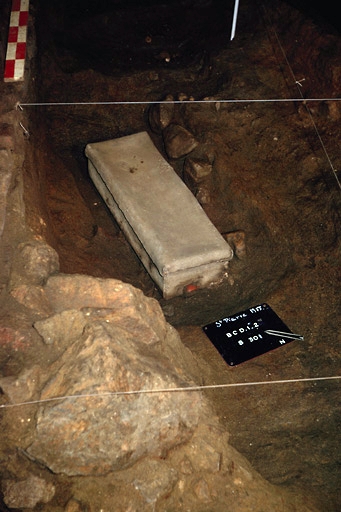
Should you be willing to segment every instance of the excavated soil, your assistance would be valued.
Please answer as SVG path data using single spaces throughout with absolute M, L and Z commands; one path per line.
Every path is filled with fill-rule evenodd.
M 340 176 L 341 162 L 339 130 L 341 111 L 338 101 L 224 103 L 223 99 L 301 98 L 331 98 L 340 96 L 341 62 L 340 39 L 335 29 L 318 19 L 311 19 L 282 1 L 259 7 L 253 2 L 242 2 L 236 40 L 229 42 L 231 7 L 211 2 L 170 2 L 167 8 L 149 1 L 142 9 L 137 2 L 100 2 L 90 3 L 45 2 L 31 7 L 37 34 L 37 51 L 33 62 L 32 81 L 23 103 L 60 103 L 64 105 L 28 105 L 23 107 L 30 138 L 22 142 L 28 147 L 25 165 L 25 203 L 29 226 L 59 252 L 61 272 L 122 279 L 160 301 L 168 321 L 174 325 L 201 365 L 204 384 L 215 384 L 335 376 L 340 374 L 339 344 L 340 340 Z M 147 130 L 165 157 L 162 134 L 150 130 L 147 102 L 163 100 L 169 94 L 176 100 L 183 95 L 199 100 L 212 97 L 217 103 L 176 105 L 178 120 L 198 138 L 203 153 L 213 155 L 213 172 L 205 186 L 203 208 L 221 233 L 244 232 L 246 253 L 231 262 L 229 280 L 219 286 L 165 302 L 123 235 L 88 177 L 85 144 Z M 323 512 L 340 510 L 339 421 L 339 381 L 324 381 L 210 390 L 207 394 L 231 436 L 231 442 L 253 465 L 269 482 L 292 487 L 316 497 Z M 264 301 L 269 304 L 293 331 L 304 335 L 304 341 L 297 341 L 234 368 L 228 367 L 202 332 L 201 326 Z M 183 177 L 183 159 L 170 161 L 179 176 Z M 147 104 L 97 104 L 103 102 L 136 102 Z

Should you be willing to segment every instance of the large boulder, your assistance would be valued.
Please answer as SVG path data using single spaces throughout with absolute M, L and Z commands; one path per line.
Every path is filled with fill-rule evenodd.
M 189 440 L 198 423 L 203 404 L 200 392 L 167 392 L 173 388 L 184 388 L 193 383 L 179 362 L 175 365 L 171 363 L 169 350 L 162 345 L 180 347 L 180 341 L 175 331 L 165 321 L 158 303 L 152 299 L 146 299 L 140 291 L 115 280 L 103 280 L 85 276 L 66 276 L 60 275 L 51 277 L 43 289 L 55 314 L 36 323 L 35 327 L 48 344 L 56 343 L 62 355 L 47 370 L 48 377 L 40 397 L 47 402 L 39 409 L 35 436 L 27 452 L 54 472 L 70 475 L 98 475 L 126 468 L 145 456 L 165 456 L 170 449 Z M 183 346 L 183 360 L 186 350 Z

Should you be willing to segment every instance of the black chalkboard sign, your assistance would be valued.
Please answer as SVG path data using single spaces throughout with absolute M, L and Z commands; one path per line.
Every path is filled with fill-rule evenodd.
M 204 326 L 203 330 L 224 359 L 230 366 L 234 366 L 284 345 L 296 339 L 304 339 L 301 335 L 293 334 L 285 324 L 271 308 L 268 304 L 262 304 L 253 307 L 229 317 L 223 318 L 217 321 Z

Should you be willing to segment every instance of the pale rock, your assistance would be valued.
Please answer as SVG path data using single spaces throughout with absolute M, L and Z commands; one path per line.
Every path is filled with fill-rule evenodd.
M 178 95 L 178 99 L 180 102 L 187 101 L 188 99 L 188 98 L 187 94 L 183 93 L 179 93 Z
M 25 480 L 17 481 L 9 479 L 2 482 L 2 489 L 5 504 L 10 508 L 19 509 L 32 509 L 39 503 L 48 503 L 53 497 L 55 493 L 55 488 L 53 484 L 48 482 L 45 480 L 34 475 L 30 474 Z
M 208 155 L 204 155 L 199 157 L 186 157 L 184 165 L 184 181 L 188 187 L 196 197 L 198 201 L 201 205 L 205 205 L 211 203 L 211 194 L 212 184 L 211 177 L 213 169 L 213 163 L 208 157 Z
M 196 482 L 193 488 L 195 494 L 199 501 L 203 502 L 204 503 L 208 503 L 212 501 L 212 497 L 209 488 L 208 484 L 205 479 L 201 478 L 198 482 Z
M 67 503 L 64 510 L 66 511 L 64 512 L 87 512 L 89 511 L 89 507 L 86 505 L 85 505 L 78 500 L 74 498 L 71 498 Z
M 211 445 L 201 438 L 199 438 L 191 444 L 191 450 L 187 454 L 188 459 L 190 460 L 191 464 L 195 471 L 206 471 L 214 473 L 219 472 L 221 468 L 222 454 L 214 449 Z
M 235 231 L 228 233 L 223 234 L 223 236 L 232 248 L 236 257 L 241 260 L 246 258 L 247 253 L 246 251 L 245 232 L 241 230 L 237 230 L 239 231 Z
M 65 347 L 66 339 L 68 343 L 72 342 L 81 336 L 82 333 L 87 322 L 87 318 L 84 313 L 78 310 L 70 309 L 72 310 L 66 310 L 51 316 L 43 320 L 39 320 L 34 323 L 34 327 L 41 336 L 46 344 L 48 345 L 52 344 L 60 348 Z
M 195 196 L 199 203 L 203 206 L 211 203 L 212 199 L 211 198 L 211 188 L 209 184 L 205 183 L 201 183 L 198 187 Z
M 59 258 L 57 252 L 51 247 L 41 240 L 36 239 L 19 244 L 16 250 L 13 260 L 10 279 L 11 287 L 14 287 L 21 284 L 30 284 L 40 286 L 44 284 L 49 276 L 58 272 L 59 270 Z
M 167 325 L 159 303 L 153 299 L 146 300 L 142 291 L 130 285 L 114 279 L 103 279 L 82 275 L 73 275 L 59 274 L 49 278 L 44 288 L 46 300 L 55 314 L 67 310 L 82 310 L 86 316 L 104 320 L 108 323 L 114 322 L 134 334 L 145 334 L 140 337 L 142 343 L 148 344 L 155 343 L 166 335 Z
M 184 157 L 193 151 L 197 147 L 199 143 L 191 132 L 190 132 L 185 128 L 177 124 L 171 124 L 165 128 L 163 132 L 163 136 L 166 152 L 169 158 L 175 159 L 179 159 Z
M 11 290 L 11 296 L 18 302 L 22 305 L 31 310 L 37 313 L 37 315 L 46 316 L 53 314 L 53 310 L 46 296 L 44 288 L 40 286 L 30 285 L 26 284 L 22 284 L 17 286 Z
M 178 480 L 178 476 L 177 471 L 173 468 L 168 466 L 164 461 L 158 460 L 145 460 L 136 466 L 133 485 L 140 493 L 148 503 L 155 503 L 158 499 L 172 491 Z
M 184 174 L 185 182 L 191 185 L 197 184 L 205 180 L 212 172 L 212 163 L 207 160 L 200 158 L 187 157 L 184 164 Z
M 3 392 L 8 398 L 11 404 L 24 402 L 30 400 L 38 389 L 40 382 L 40 367 L 37 365 L 25 370 L 17 377 L 10 376 L 1 378 L 0 381 L 0 387 Z
M 121 310 L 116 310 L 108 308 L 97 309 L 87 308 L 83 308 L 82 311 L 88 323 L 99 321 L 104 321 L 109 324 L 114 325 L 123 329 L 128 332 L 132 336 L 134 336 L 142 342 L 140 343 L 149 344 L 159 343 L 160 339 L 160 336 L 165 336 L 167 327 L 163 330 L 159 329 L 155 330 L 153 324 L 148 317 L 141 313 L 143 306 L 140 302 L 137 308 L 132 302 L 131 307 L 122 308 Z
M 206 189 L 209 197 L 213 186 L 212 176 L 214 167 L 213 166 L 216 159 L 216 149 L 209 143 L 203 143 L 194 150 L 192 154 L 186 157 L 183 168 L 184 181 L 190 189 L 194 195 L 201 193 L 200 190 Z M 210 198 L 205 202 L 210 202 Z

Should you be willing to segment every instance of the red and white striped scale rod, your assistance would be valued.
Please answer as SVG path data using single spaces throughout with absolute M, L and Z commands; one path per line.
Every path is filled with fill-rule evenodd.
M 10 82 L 23 81 L 24 78 L 27 38 L 27 29 L 29 9 L 29 0 L 12 0 L 12 5 L 11 9 L 10 22 L 8 34 L 7 49 L 5 62 L 4 77 L 4 82 Z

